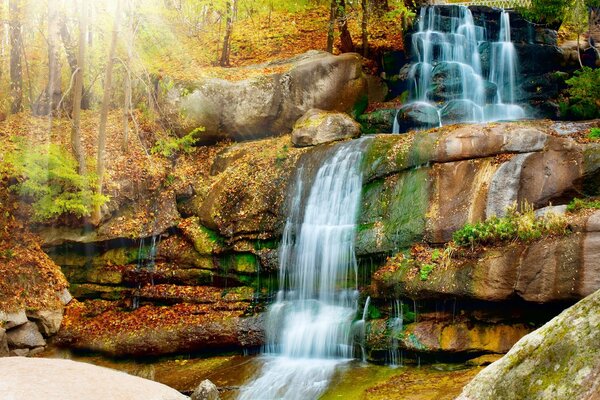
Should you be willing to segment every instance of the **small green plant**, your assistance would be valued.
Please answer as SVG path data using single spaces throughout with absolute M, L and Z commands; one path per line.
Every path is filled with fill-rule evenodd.
M 421 266 L 419 273 L 420 278 L 422 281 L 426 281 L 428 279 L 429 275 L 433 270 L 435 268 L 435 264 L 431 263 L 432 264 L 427 263 L 422 265 Z
M 288 145 L 284 145 L 281 149 L 278 150 L 275 160 L 277 164 L 280 164 L 288 158 L 289 153 L 289 149 Z
M 587 134 L 588 139 L 595 141 L 600 141 L 600 128 L 591 128 L 591 129 L 588 135 Z
M 550 213 L 542 217 L 536 217 L 532 206 L 527 204 L 522 205 L 522 211 L 517 210 L 516 204 L 507 209 L 506 215 L 502 217 L 493 216 L 485 221 L 472 224 L 467 224 L 462 228 L 453 233 L 453 241 L 459 246 L 470 246 L 492 244 L 505 241 L 516 240 L 529 241 L 538 239 L 545 235 L 560 234 L 567 234 L 567 222 L 564 216 Z
M 198 127 L 188 134 L 180 138 L 173 138 L 159 139 L 151 150 L 151 154 L 159 154 L 168 158 L 178 153 L 182 152 L 189 153 L 193 151 L 194 147 L 193 147 L 199 139 L 197 138 L 197 134 L 204 131 L 204 127 Z
M 600 209 L 600 200 L 574 198 L 567 206 L 567 211 L 571 212 L 575 212 L 580 210 L 589 209 Z
M 9 168 L 8 173 L 18 181 L 10 188 L 22 196 L 31 199 L 33 211 L 33 220 L 37 222 L 47 221 L 65 214 L 69 214 L 79 217 L 90 216 L 94 207 L 103 205 L 109 200 L 108 196 L 95 193 L 95 189 L 97 178 L 94 174 L 80 175 L 77 171 L 77 164 L 73 156 L 64 149 L 54 144 L 47 146 L 31 146 L 21 139 L 13 139 L 17 146 L 15 150 L 8 153 L 6 159 Z

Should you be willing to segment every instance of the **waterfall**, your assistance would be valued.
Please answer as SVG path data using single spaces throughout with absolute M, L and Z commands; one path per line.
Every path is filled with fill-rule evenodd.
M 241 389 L 239 399 L 315 399 L 326 389 L 337 365 L 353 357 L 352 324 L 357 312 L 357 266 L 354 250 L 356 223 L 360 205 L 362 182 L 361 163 L 363 146 L 367 139 L 360 139 L 334 146 L 314 177 L 310 192 L 306 196 L 307 182 L 311 177 L 308 169 L 300 168 L 297 177 L 295 193 L 292 199 L 280 249 L 279 291 L 275 302 L 269 309 L 267 317 L 267 342 L 265 360 L 260 376 Z
M 485 78 L 480 49 L 487 40 L 488 30 L 484 27 L 476 25 L 470 9 L 464 6 L 432 6 L 421 8 L 418 20 L 418 31 L 413 34 L 411 42 L 413 64 L 408 75 L 410 102 L 399 111 L 411 113 L 418 109 L 425 114 L 426 127 L 462 122 L 485 122 L 499 120 L 512 120 L 524 118 L 525 114 L 522 108 L 515 104 L 515 93 L 518 74 L 518 62 L 515 49 L 510 39 L 510 23 L 509 14 L 503 11 L 500 16 L 500 36 L 498 42 L 490 43 L 491 49 L 490 70 L 489 77 Z M 439 122 L 432 109 L 437 111 Z M 400 126 L 396 122 L 395 129 Z
M 392 304 L 392 316 L 387 324 L 390 332 L 391 342 L 388 357 L 388 364 L 392 367 L 402 366 L 402 361 L 401 350 L 399 350 L 399 345 L 398 336 L 402 333 L 404 324 L 403 303 L 399 300 L 395 300 Z

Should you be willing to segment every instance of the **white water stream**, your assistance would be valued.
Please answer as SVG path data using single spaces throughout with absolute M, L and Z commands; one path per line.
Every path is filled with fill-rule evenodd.
M 298 171 L 295 193 L 285 228 L 280 251 L 279 293 L 275 302 L 269 309 L 267 319 L 267 341 L 265 363 L 259 377 L 241 389 L 239 399 L 245 400 L 268 399 L 316 399 L 327 387 L 338 365 L 353 358 L 353 330 L 352 323 L 356 316 L 358 293 L 356 287 L 357 266 L 354 250 L 356 221 L 360 205 L 362 185 L 361 160 L 365 138 L 337 145 L 331 149 L 329 155 L 316 174 L 305 202 L 303 198 L 304 189 L 311 177 L 305 176 L 303 168 Z

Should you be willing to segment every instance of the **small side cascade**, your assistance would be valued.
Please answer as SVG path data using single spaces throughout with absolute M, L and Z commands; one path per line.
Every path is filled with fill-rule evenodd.
M 364 310 L 363 308 L 362 318 L 354 323 L 355 336 L 359 345 L 361 349 L 361 358 L 362 362 L 367 362 L 366 351 L 366 325 L 368 314 L 371 299 L 369 295 L 365 301 Z
M 525 118 L 525 112 L 521 107 L 515 104 L 518 75 L 518 62 L 515 48 L 510 39 L 510 15 L 504 11 L 500 14 L 500 33 L 498 41 L 489 43 L 488 31 L 485 27 L 476 25 L 471 10 L 464 6 L 430 6 L 421 8 L 418 20 L 418 31 L 412 34 L 411 45 L 413 63 L 408 74 L 408 81 L 410 96 L 410 102 L 401 108 L 395 120 L 393 131 L 397 133 L 403 130 L 403 124 L 398 121 L 403 120 L 407 115 L 424 128 L 440 126 L 447 124 L 468 122 L 475 123 L 502 120 L 515 120 Z M 486 67 L 482 65 L 482 46 L 488 42 L 491 47 L 491 56 L 488 76 Z
M 138 250 L 138 261 L 136 267 L 136 273 L 138 274 L 144 271 L 150 273 L 150 281 L 151 285 L 154 285 L 154 279 L 153 274 L 155 271 L 156 256 L 161 237 L 158 235 L 152 235 L 150 242 L 150 247 L 146 250 L 144 237 L 140 239 L 140 244 Z M 138 278 L 137 287 L 133 294 L 132 301 L 132 309 L 136 309 L 139 308 L 139 293 L 141 289 L 142 283 Z
M 395 300 L 392 304 L 392 316 L 388 321 L 388 325 L 391 341 L 388 356 L 388 365 L 395 368 L 403 365 L 402 353 L 399 349 L 399 345 L 398 336 L 402 333 L 404 326 L 404 319 L 403 304 L 401 300 Z

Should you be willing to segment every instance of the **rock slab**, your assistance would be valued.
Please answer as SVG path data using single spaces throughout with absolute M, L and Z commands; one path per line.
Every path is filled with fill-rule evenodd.
M 600 341 L 600 290 L 596 292 L 560 314 L 541 328 L 522 338 L 503 358 L 489 366 L 477 375 L 473 381 L 466 386 L 457 400 L 468 400 L 491 399 L 503 400 L 530 399 L 556 399 L 587 400 L 598 399 L 600 395 L 600 353 L 597 348 Z
M 360 125 L 354 121 L 351 117 L 343 113 L 336 113 L 315 109 L 311 109 L 298 120 L 295 125 L 292 134 L 292 142 L 296 147 L 312 146 L 339 140 L 360 137 Z
M 177 391 L 162 384 L 105 368 L 69 360 L 15 357 L 0 359 L 0 391 L 3 399 L 18 400 L 32 400 L 36 399 L 53 400 L 104 400 L 108 399 L 117 400 L 184 400 L 189 398 Z

